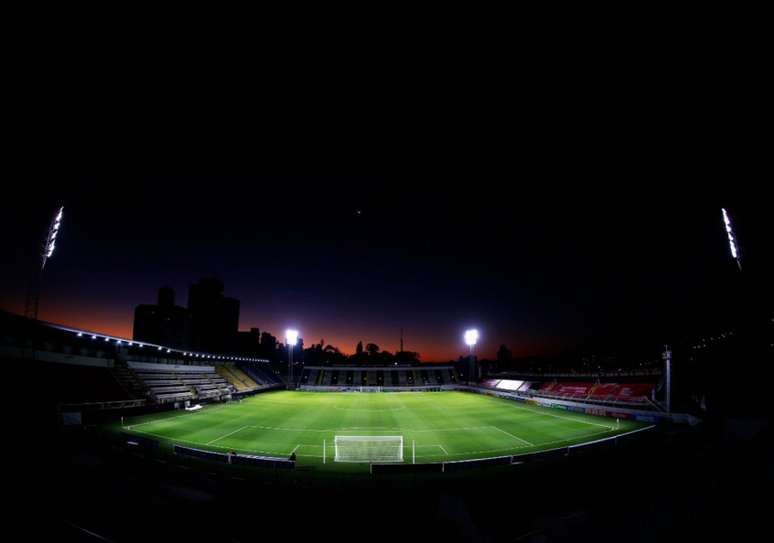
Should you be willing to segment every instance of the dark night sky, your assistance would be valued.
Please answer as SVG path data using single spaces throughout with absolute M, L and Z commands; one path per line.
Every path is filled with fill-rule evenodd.
M 492 356 L 501 342 L 520 355 L 554 353 L 580 346 L 656 342 L 722 323 L 738 306 L 731 286 L 738 275 L 729 256 L 719 208 L 729 206 L 736 220 L 748 277 L 770 296 L 772 215 L 769 203 L 770 167 L 766 137 L 769 94 L 758 33 L 736 40 L 708 25 L 711 39 L 694 39 L 679 27 L 673 41 L 651 29 L 627 43 L 628 28 L 613 39 L 588 34 L 568 44 L 544 35 L 523 41 L 516 53 L 486 41 L 482 54 L 472 54 L 466 41 L 460 54 L 425 56 L 414 70 L 401 64 L 400 76 L 391 76 L 369 55 L 372 77 L 346 66 L 356 83 L 332 75 L 330 58 L 315 64 L 326 71 L 318 77 L 290 65 L 303 84 L 250 84 L 213 77 L 194 81 L 164 66 L 162 71 L 131 77 L 112 51 L 98 71 L 90 62 L 81 78 L 73 57 L 48 46 L 40 62 L 31 62 L 16 109 L 22 121 L 11 131 L 9 154 L 20 162 L 19 171 L 5 171 L 0 209 L 0 307 L 22 312 L 27 268 L 54 210 L 63 201 L 66 208 L 58 249 L 46 269 L 40 317 L 44 319 L 129 336 L 135 305 L 154 302 L 159 285 L 174 286 L 179 304 L 187 303 L 187 286 L 207 274 L 223 278 L 227 294 L 242 300 L 240 328 L 258 327 L 280 335 L 287 325 L 298 325 L 307 344 L 323 339 L 350 353 L 359 339 L 395 351 L 401 327 L 405 328 L 406 348 L 420 352 L 424 361 L 455 358 L 464 351 L 460 335 L 466 326 L 477 325 L 482 333 L 481 356 Z M 212 175 L 257 170 L 268 172 L 377 172 L 381 175 L 309 177 Z M 150 177 L 127 172 L 207 172 L 208 176 Z M 240 65 L 235 74 L 265 78 Z M 66 172 L 101 172 L 88 177 Z M 205 79 L 218 91 L 209 94 Z
M 498 345 L 505 342 L 517 355 L 550 354 L 577 347 L 635 341 L 656 342 L 721 321 L 733 302 L 726 286 L 734 276 L 721 222 L 720 206 L 729 205 L 736 216 L 744 256 L 756 270 L 770 269 L 771 221 L 761 208 L 735 198 L 711 196 L 700 186 L 677 189 L 668 182 L 655 183 L 640 175 L 625 183 L 613 172 L 604 172 L 605 183 L 591 183 L 589 173 L 569 183 L 558 183 L 554 173 L 522 173 L 516 166 L 477 176 L 462 172 L 363 176 L 165 177 L 102 175 L 65 179 L 58 188 L 3 203 L 2 243 L 9 257 L 0 277 L 0 308 L 23 311 L 25 265 L 61 194 L 66 207 L 59 247 L 46 269 L 40 318 L 130 337 L 134 305 L 154 302 L 158 286 L 173 285 L 180 305 L 186 304 L 188 285 L 206 274 L 223 278 L 227 295 L 241 299 L 240 328 L 259 327 L 279 336 L 287 325 L 299 326 L 307 345 L 322 338 L 350 353 L 360 338 L 394 352 L 403 326 L 407 349 L 419 351 L 425 361 L 453 359 L 464 351 L 460 333 L 473 324 L 483 332 L 480 356 L 493 356 Z

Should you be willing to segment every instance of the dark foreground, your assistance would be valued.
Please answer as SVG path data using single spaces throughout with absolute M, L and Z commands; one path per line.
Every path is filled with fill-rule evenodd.
M 4 464 L 12 484 L 6 533 L 18 533 L 18 540 L 103 541 L 252 541 L 305 539 L 375 541 L 417 540 L 454 541 L 643 541 L 714 538 L 761 540 L 768 511 L 764 494 L 774 482 L 770 428 L 720 421 L 695 432 L 664 430 L 655 438 L 621 449 L 549 461 L 536 465 L 470 473 L 467 477 L 435 481 L 416 476 L 400 481 L 363 481 L 311 482 L 259 473 L 247 478 L 206 464 L 183 465 L 130 453 L 89 430 L 36 434 L 28 424 L 19 429 L 20 440 Z

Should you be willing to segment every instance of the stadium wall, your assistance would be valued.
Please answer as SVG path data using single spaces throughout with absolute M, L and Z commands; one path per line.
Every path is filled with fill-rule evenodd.
M 360 392 L 364 389 L 374 389 L 370 392 L 385 392 L 438 391 L 447 391 L 459 389 L 458 385 L 442 385 L 402 386 L 397 387 L 391 386 L 382 386 L 378 387 L 374 386 L 328 386 L 300 385 L 297 390 L 316 392 Z
M 207 450 L 193 448 L 175 444 L 173 452 L 177 455 L 203 459 L 230 464 L 248 465 L 286 469 L 295 469 L 295 460 L 291 460 L 283 458 L 263 456 L 247 455 L 236 453 L 223 453 Z
M 572 445 L 534 452 L 478 459 L 440 462 L 420 464 L 373 463 L 369 466 L 372 474 L 409 472 L 451 472 L 471 469 L 484 466 L 517 465 L 554 458 L 569 456 L 581 452 L 596 450 L 602 447 L 615 447 L 621 438 L 644 433 L 654 429 L 654 425 L 589 442 Z

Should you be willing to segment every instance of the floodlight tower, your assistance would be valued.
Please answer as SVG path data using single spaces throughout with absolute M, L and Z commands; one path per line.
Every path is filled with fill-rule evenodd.
M 29 279 L 25 305 L 25 316 L 34 319 L 38 319 L 38 313 L 40 297 L 40 290 L 43 271 L 48 259 L 53 255 L 56 245 L 56 241 L 61 225 L 64 207 L 60 206 L 49 226 L 40 257 L 40 266 L 34 269 Z
M 740 253 L 729 215 L 726 209 L 722 207 L 722 214 L 724 223 L 728 238 L 730 251 L 732 256 L 735 260 L 740 271 L 742 270 Z
M 662 356 L 665 364 L 665 400 L 667 413 L 671 413 L 671 407 L 672 387 L 671 383 L 672 365 L 672 352 L 668 345 L 665 345 L 664 351 Z
M 469 346 L 469 360 L 468 377 L 467 381 L 470 383 L 471 377 L 475 370 L 475 362 L 474 349 L 477 342 L 479 338 L 479 333 L 477 329 L 467 329 L 464 334 L 464 339 L 465 343 Z
M 292 388 L 290 387 L 293 386 L 293 351 L 298 339 L 298 330 L 292 329 L 287 329 L 285 335 L 286 343 L 288 351 L 289 362 L 288 377 L 288 388 Z

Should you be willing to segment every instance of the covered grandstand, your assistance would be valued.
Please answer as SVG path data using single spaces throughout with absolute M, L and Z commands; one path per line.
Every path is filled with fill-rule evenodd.
M 394 389 L 409 387 L 416 388 L 429 387 L 427 388 L 450 387 L 460 384 L 460 378 L 455 368 L 450 365 L 432 365 L 428 364 L 423 366 L 318 366 L 308 366 L 304 368 L 299 381 L 299 388 L 310 390 L 322 388 L 367 388 Z
M 61 410 L 83 412 L 134 408 L 183 407 L 192 402 L 225 401 L 237 396 L 284 386 L 268 365 L 268 361 L 222 354 L 189 352 L 68 327 L 31 320 L 1 311 L 2 331 L 0 335 L 0 357 L 11 363 L 6 366 L 12 374 L 27 382 L 37 383 L 36 389 Z

